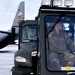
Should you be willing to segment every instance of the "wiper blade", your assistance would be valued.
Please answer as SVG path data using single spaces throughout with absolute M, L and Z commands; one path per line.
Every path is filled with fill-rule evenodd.
M 23 39 L 26 41 L 37 41 L 37 38 L 29 38 L 27 39 Z

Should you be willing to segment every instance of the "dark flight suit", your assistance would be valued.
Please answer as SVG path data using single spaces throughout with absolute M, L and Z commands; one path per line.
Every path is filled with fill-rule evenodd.
M 49 48 L 50 52 L 49 56 L 51 65 L 54 66 L 55 71 L 56 70 L 60 70 L 63 65 L 64 67 L 67 66 L 74 66 L 75 62 L 75 55 L 72 53 L 70 53 L 75 51 L 75 47 L 74 44 L 68 35 L 62 31 L 60 34 L 58 34 L 54 31 L 50 33 L 48 37 L 49 41 Z M 63 60 L 65 63 L 65 65 L 61 64 L 62 63 L 58 60 Z

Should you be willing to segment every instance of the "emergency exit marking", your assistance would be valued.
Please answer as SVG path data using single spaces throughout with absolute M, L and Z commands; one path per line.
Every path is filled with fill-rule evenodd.
M 66 66 L 66 70 L 68 71 L 72 69 L 71 68 L 70 66 Z

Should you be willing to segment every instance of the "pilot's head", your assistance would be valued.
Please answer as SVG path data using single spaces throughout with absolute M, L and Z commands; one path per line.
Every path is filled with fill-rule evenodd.
M 59 23 L 56 23 L 54 30 L 55 28 L 56 33 L 60 33 L 62 30 L 62 26 L 61 22 L 57 22 Z

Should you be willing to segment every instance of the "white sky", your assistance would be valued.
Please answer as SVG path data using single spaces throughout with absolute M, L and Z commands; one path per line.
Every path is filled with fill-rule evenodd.
M 37 17 L 39 6 L 40 8 L 41 2 L 43 0 L 1 0 L 0 3 L 0 30 L 4 30 L 5 31 L 10 29 L 12 25 L 13 21 L 15 17 L 15 15 L 16 13 L 20 2 L 23 1 L 25 2 L 25 19 L 29 20 L 30 19 L 35 19 L 36 15 Z

